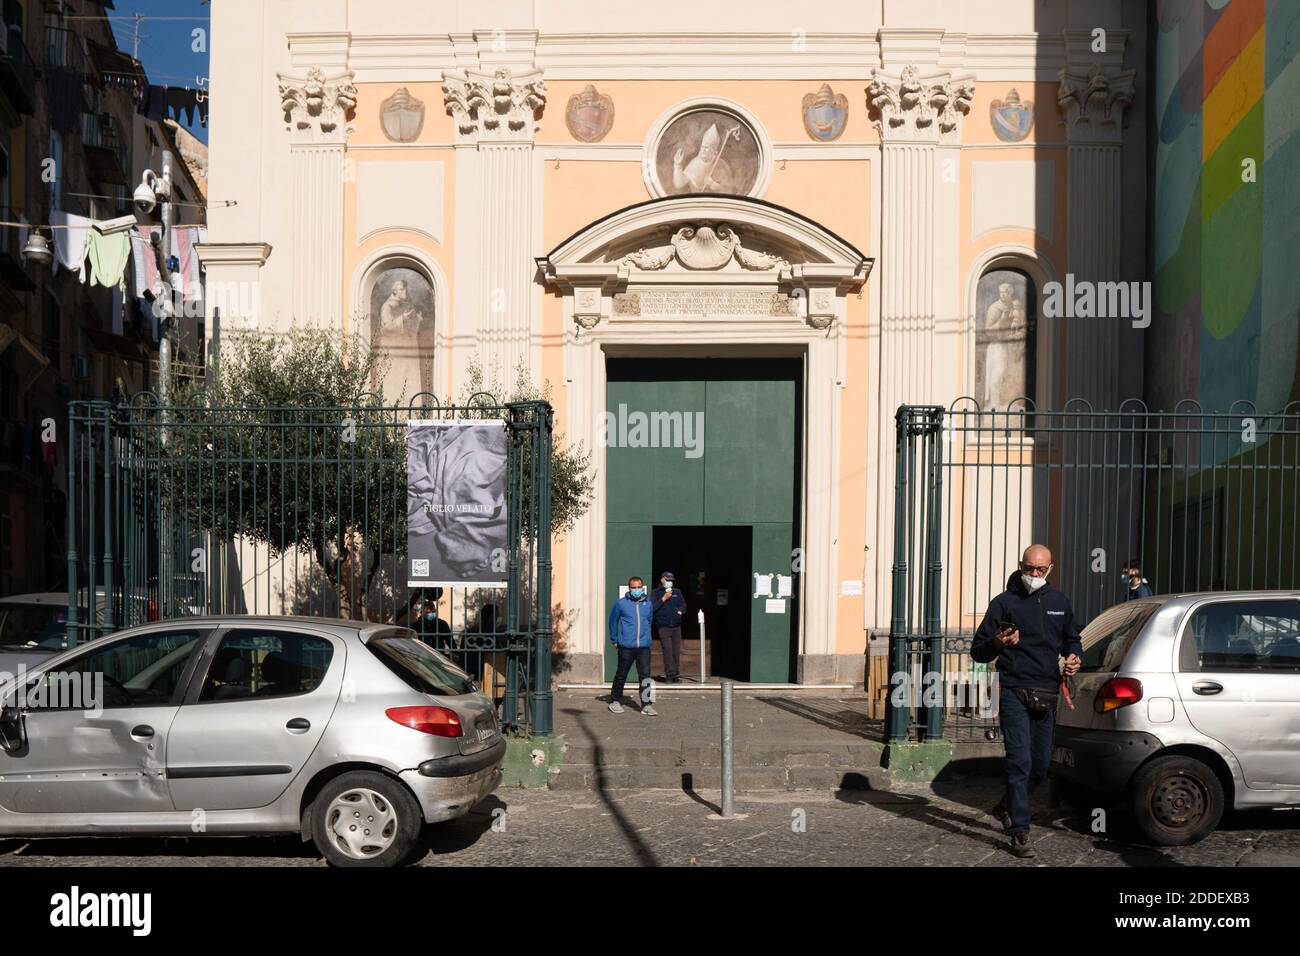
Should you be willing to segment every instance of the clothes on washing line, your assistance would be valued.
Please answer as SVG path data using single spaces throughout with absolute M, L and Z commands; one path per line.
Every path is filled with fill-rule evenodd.
M 200 103 L 198 96 L 201 91 L 183 87 L 165 87 L 165 100 L 169 116 L 184 125 L 192 125 L 195 117 L 199 119 L 201 125 L 206 126 L 207 114 L 207 105 L 206 96 Z
M 117 287 L 125 292 L 125 280 L 124 276 L 127 260 L 131 250 L 131 241 L 126 233 L 103 234 L 92 229 L 89 242 L 89 256 L 91 267 L 90 281 L 92 285 L 97 284 L 112 287 Z
M 79 281 L 85 281 L 85 261 L 90 240 L 91 220 L 85 217 L 59 210 L 51 210 L 50 215 L 50 224 L 54 242 L 55 254 L 52 265 L 57 264 L 68 270 L 77 272 Z
M 79 121 L 84 105 L 82 91 L 86 83 L 86 75 L 54 67 L 45 68 L 47 103 L 51 127 L 61 133 L 69 133 L 77 129 Z
M 159 85 L 150 84 L 145 90 L 142 100 L 138 105 L 138 111 L 149 120 L 162 122 L 166 115 L 167 106 L 166 87 Z

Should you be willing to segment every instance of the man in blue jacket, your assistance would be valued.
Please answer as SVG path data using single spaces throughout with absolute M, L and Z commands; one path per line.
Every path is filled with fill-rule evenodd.
M 665 678 L 668 683 L 680 683 L 679 671 L 682 642 L 682 623 L 687 607 L 684 597 L 674 585 L 674 576 L 672 572 L 666 571 L 661 574 L 661 585 L 652 592 L 653 626 L 655 636 L 661 643 L 665 669 Z
M 609 633 L 611 642 L 617 648 L 618 662 L 609 708 L 612 713 L 619 714 L 623 713 L 622 699 L 624 686 L 630 667 L 635 662 L 641 686 L 641 712 L 643 716 L 653 717 L 658 715 L 652 704 L 653 684 L 650 673 L 652 626 L 652 603 L 646 592 L 642 579 L 635 576 L 629 579 L 627 594 L 616 601 L 609 617 Z
M 1011 574 L 1006 590 L 992 600 L 971 644 L 971 659 L 986 663 L 996 660 L 999 691 L 999 719 L 1006 751 L 1006 788 L 1004 796 L 992 812 L 1010 835 L 1012 853 L 1027 858 L 1037 854 L 1029 842 L 1029 795 L 1047 775 L 1052 746 L 1056 700 L 1064 674 L 1071 677 L 1080 668 L 1082 646 L 1069 599 L 1046 582 L 1052 568 L 1052 555 L 1045 546 L 1034 544 L 1024 551 L 1018 573 Z M 1059 657 L 1066 658 L 1063 669 Z

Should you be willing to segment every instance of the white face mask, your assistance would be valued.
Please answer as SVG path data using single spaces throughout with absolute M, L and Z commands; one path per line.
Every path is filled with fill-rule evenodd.
M 1045 577 L 1037 577 L 1027 574 L 1021 574 L 1022 581 L 1027 590 L 1031 593 L 1033 593 L 1047 583 Z

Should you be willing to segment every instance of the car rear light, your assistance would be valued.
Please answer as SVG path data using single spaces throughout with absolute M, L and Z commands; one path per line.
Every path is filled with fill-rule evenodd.
M 411 729 L 441 737 L 458 738 L 462 736 L 462 728 L 460 720 L 456 713 L 448 708 L 435 706 L 407 706 L 387 709 L 385 713 L 388 718 Z
M 1140 681 L 1136 679 L 1116 677 L 1109 680 L 1100 688 L 1095 698 L 1094 705 L 1096 712 L 1104 714 L 1135 703 L 1141 700 L 1143 695 L 1143 689 Z

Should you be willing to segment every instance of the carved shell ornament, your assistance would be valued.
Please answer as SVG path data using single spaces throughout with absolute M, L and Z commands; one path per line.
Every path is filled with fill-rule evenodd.
M 745 269 L 758 271 L 790 267 L 788 260 L 770 253 L 745 248 L 735 230 L 725 223 L 683 226 L 674 233 L 668 245 L 639 249 L 623 256 L 619 261 L 621 265 L 632 265 L 644 271 L 656 271 L 665 268 L 674 258 L 686 268 L 693 270 L 719 270 L 734 258 Z

